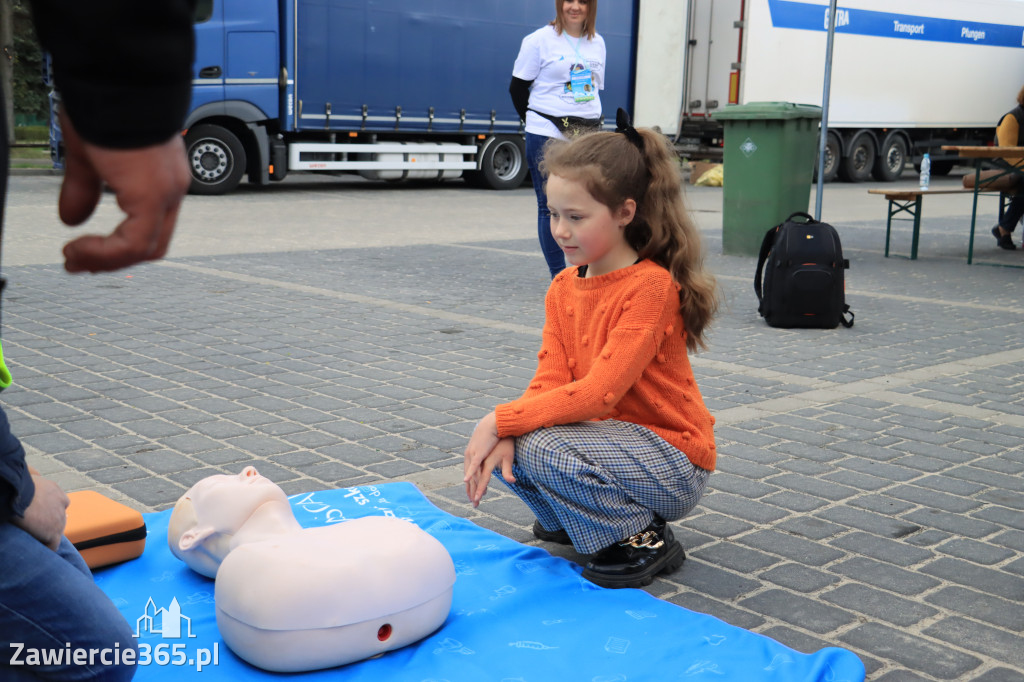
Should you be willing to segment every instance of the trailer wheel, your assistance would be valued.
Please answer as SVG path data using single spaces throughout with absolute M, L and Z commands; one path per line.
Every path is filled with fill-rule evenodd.
M 841 143 L 838 135 L 830 131 L 827 136 L 825 151 L 825 158 L 823 180 L 825 183 L 834 181 L 838 173 L 840 159 L 841 157 Z M 818 172 L 818 160 L 816 160 L 812 178 L 816 181 Z
M 192 177 L 190 193 L 200 195 L 221 195 L 232 191 L 240 184 L 246 168 L 246 157 L 244 149 L 237 136 L 226 128 L 211 124 L 202 124 L 194 127 L 187 132 L 185 140 L 188 162 Z
M 890 132 L 882 142 L 880 152 L 877 156 L 872 172 L 873 177 L 879 181 L 889 182 L 897 180 L 902 174 L 907 161 L 907 144 L 900 133 Z
M 485 141 L 479 152 L 480 170 L 476 178 L 466 177 L 472 183 L 475 179 L 483 186 L 498 190 L 515 189 L 522 185 L 528 173 L 524 140 L 518 136 L 492 136 Z
M 855 137 L 848 150 L 848 154 L 841 161 L 839 165 L 839 176 L 842 180 L 852 182 L 862 182 L 869 179 L 875 163 L 876 153 L 875 144 L 870 135 L 863 131 Z

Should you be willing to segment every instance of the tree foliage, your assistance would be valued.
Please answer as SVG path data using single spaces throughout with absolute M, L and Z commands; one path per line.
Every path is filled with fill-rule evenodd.
M 44 82 L 43 55 L 37 42 L 28 4 L 25 0 L 13 0 L 12 6 L 13 22 L 12 20 L 14 57 L 13 70 L 13 103 L 16 116 L 24 116 L 31 119 L 48 120 L 49 116 L 48 89 Z

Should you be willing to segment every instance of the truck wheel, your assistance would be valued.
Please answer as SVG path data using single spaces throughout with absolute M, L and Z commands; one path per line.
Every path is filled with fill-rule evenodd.
M 185 141 L 187 152 L 187 158 L 192 177 L 190 193 L 200 195 L 221 195 L 232 191 L 240 184 L 246 168 L 246 157 L 244 149 L 237 136 L 229 130 L 218 125 L 204 124 L 191 128 L 186 135 Z
M 827 138 L 825 152 L 825 158 L 823 178 L 823 182 L 827 183 L 834 181 L 837 176 L 841 154 L 841 143 L 839 137 L 834 132 L 829 132 Z M 818 172 L 818 160 L 816 159 L 812 178 L 816 181 Z
M 902 174 L 907 161 L 907 148 L 905 140 L 900 134 L 890 132 L 882 142 L 880 152 L 877 156 L 872 171 L 873 177 L 879 181 L 889 182 L 897 180 Z
M 933 176 L 946 176 L 951 172 L 956 162 L 952 160 L 937 160 L 931 162 L 931 167 L 930 174 Z
M 862 182 L 869 179 L 875 163 L 876 153 L 875 144 L 870 135 L 865 132 L 856 136 L 849 148 L 848 155 L 843 158 L 839 165 L 839 176 L 842 180 L 852 182 Z
M 524 140 L 517 136 L 493 136 L 486 140 L 479 152 L 480 168 L 478 178 L 484 186 L 498 190 L 515 189 L 522 185 L 528 173 Z

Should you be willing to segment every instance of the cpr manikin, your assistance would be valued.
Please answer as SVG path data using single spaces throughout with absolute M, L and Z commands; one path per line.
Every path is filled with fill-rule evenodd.
M 226 646 L 252 665 L 271 671 L 290 672 L 328 668 L 367 658 L 418 641 L 441 626 L 449 613 L 455 576 L 452 559 L 438 540 L 409 522 L 389 517 L 367 517 L 304 530 L 297 522 L 283 490 L 248 466 L 238 475 L 213 475 L 200 481 L 178 500 L 169 521 L 168 540 L 172 553 L 197 572 L 215 579 L 216 620 Z

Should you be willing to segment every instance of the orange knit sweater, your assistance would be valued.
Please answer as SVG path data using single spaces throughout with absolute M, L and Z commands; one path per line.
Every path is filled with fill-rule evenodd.
M 546 297 L 546 318 L 537 370 L 527 390 L 520 399 L 496 407 L 498 437 L 519 436 L 545 426 L 591 420 L 615 419 L 647 427 L 681 451 L 697 466 L 713 471 L 716 457 L 712 417 L 703 402 L 688 359 L 685 332 L 679 310 L 678 287 L 667 270 L 648 260 L 598 277 L 580 278 L 575 267 L 566 269 L 553 280 Z

